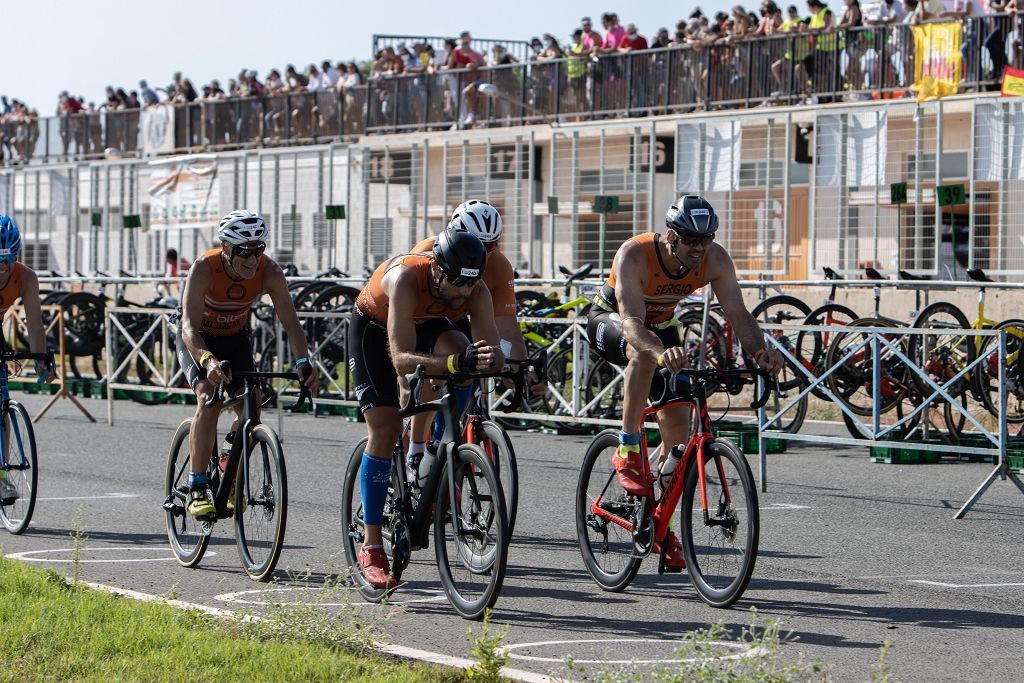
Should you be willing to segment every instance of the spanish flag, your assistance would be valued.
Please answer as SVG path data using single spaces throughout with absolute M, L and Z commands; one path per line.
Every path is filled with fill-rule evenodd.
M 1002 87 L 1001 92 L 1003 97 L 1018 96 L 1024 96 L 1024 70 L 1009 67 L 1005 67 L 1003 72 Z

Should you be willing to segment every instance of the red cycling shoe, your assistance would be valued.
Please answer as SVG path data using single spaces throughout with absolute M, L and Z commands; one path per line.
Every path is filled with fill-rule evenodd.
M 665 563 L 665 571 L 672 573 L 683 571 L 686 567 L 685 559 L 683 555 L 681 543 L 675 533 L 670 531 L 667 535 L 666 540 Z M 653 551 L 660 554 L 661 550 L 661 543 L 655 542 Z
M 612 464 L 618 475 L 619 483 L 626 492 L 636 496 L 653 497 L 653 492 L 650 481 L 645 481 L 643 458 L 639 450 L 626 450 L 620 445 L 612 459 Z
M 359 550 L 358 561 L 364 577 L 374 588 L 390 590 L 396 588 L 398 583 L 390 571 L 389 562 L 383 547 L 377 547 L 369 548 L 364 546 Z

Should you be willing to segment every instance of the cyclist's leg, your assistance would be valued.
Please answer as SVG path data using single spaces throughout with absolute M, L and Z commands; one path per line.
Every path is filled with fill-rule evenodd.
M 445 318 L 438 318 L 417 327 L 417 352 L 441 355 L 460 354 L 469 344 L 469 337 L 463 330 L 468 324 L 453 323 Z M 434 420 L 434 414 L 421 414 L 413 417 L 410 439 L 410 453 L 421 452 L 422 445 L 431 435 L 431 424 Z M 460 410 L 465 408 L 472 393 L 472 384 L 468 383 L 454 388 Z M 435 399 L 440 391 L 434 393 L 428 385 L 423 388 L 422 400 L 427 401 Z M 404 391 L 404 378 L 401 382 Z
M 221 407 L 217 405 L 207 407 L 207 403 L 215 396 L 215 386 L 206 379 L 206 372 L 192 356 L 186 347 L 179 331 L 177 338 L 177 353 L 179 363 L 197 399 L 196 411 L 189 434 L 189 458 L 190 464 L 189 481 L 190 491 L 188 508 L 189 512 L 198 517 L 211 516 L 215 513 L 214 505 L 208 487 L 208 474 L 211 455 L 215 444 L 217 423 Z M 204 335 L 203 337 L 210 351 L 217 357 L 218 346 L 212 336 Z

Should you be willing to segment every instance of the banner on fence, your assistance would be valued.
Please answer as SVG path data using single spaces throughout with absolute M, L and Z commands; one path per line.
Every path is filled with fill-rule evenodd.
M 70 214 L 71 198 L 71 188 L 66 171 L 49 171 L 49 183 L 50 199 L 49 212 L 51 216 L 66 216 Z
M 1024 180 L 1024 104 L 1010 100 L 1002 100 L 997 102 L 978 102 L 975 107 L 974 138 L 974 179 L 980 181 Z
M 155 229 L 205 228 L 217 225 L 220 217 L 219 188 L 215 155 L 191 155 L 150 162 L 151 175 L 148 193 L 151 199 L 150 228 Z
M 144 108 L 141 113 L 140 122 L 143 139 L 143 156 L 152 156 L 172 152 L 175 146 L 174 131 L 174 108 L 168 104 L 161 104 Z
M 741 126 L 737 121 L 680 124 L 677 129 L 676 148 L 676 160 L 677 194 L 732 191 L 739 189 L 739 172 L 741 164 Z
M 961 45 L 963 26 L 960 22 L 943 22 L 913 26 L 913 31 L 915 50 L 915 79 L 912 90 L 916 92 L 918 102 L 939 99 L 957 92 L 961 78 L 962 66 Z
M 815 182 L 822 187 L 855 186 L 876 186 L 885 184 L 885 170 L 887 158 L 887 116 L 885 112 L 868 111 L 837 114 L 818 114 L 815 125 Z
M 12 213 L 12 206 L 9 205 L 10 189 L 12 185 L 11 178 L 13 177 L 9 173 L 0 174 L 0 214 L 8 214 Z

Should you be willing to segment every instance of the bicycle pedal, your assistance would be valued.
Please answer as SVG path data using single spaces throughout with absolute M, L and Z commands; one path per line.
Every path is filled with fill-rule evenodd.
M 206 536 L 211 536 L 214 525 L 214 521 L 207 519 L 197 520 L 198 528 L 201 535 Z

